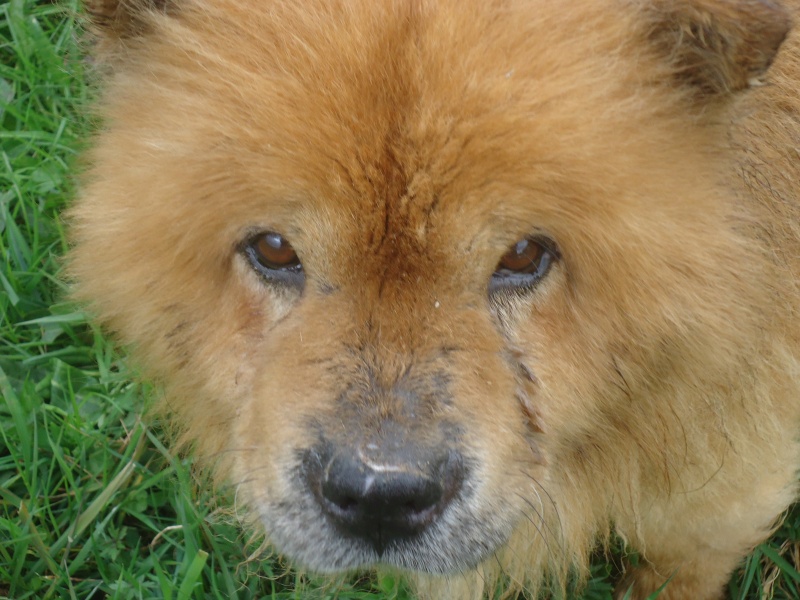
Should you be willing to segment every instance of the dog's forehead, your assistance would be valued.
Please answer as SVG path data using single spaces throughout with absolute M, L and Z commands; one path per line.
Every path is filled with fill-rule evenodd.
M 478 3 L 453 22 L 442 21 L 433 3 L 424 10 L 410 2 L 370 3 L 367 9 L 310 17 L 297 4 L 285 9 L 283 28 L 270 21 L 261 32 L 267 42 L 246 57 L 233 55 L 234 60 L 247 61 L 242 84 L 228 91 L 233 106 L 244 102 L 249 122 L 244 135 L 254 141 L 236 146 L 244 149 L 252 177 L 264 182 L 281 178 L 301 184 L 306 202 L 328 207 L 335 201 L 340 209 L 333 219 L 356 216 L 362 229 L 383 235 L 420 237 L 430 230 L 435 216 L 467 210 L 485 212 L 502 199 L 478 191 L 514 183 L 518 174 L 528 186 L 544 161 L 553 163 L 554 147 L 568 132 L 551 133 L 560 126 L 551 114 L 566 97 L 577 97 L 570 74 L 583 59 L 548 47 L 547 19 L 535 11 L 491 10 Z M 517 17 L 529 21 L 525 46 L 504 37 L 505 24 Z M 448 222 L 443 216 L 439 224 L 446 229 Z M 488 11 L 490 17 L 470 13 Z M 262 164 L 275 167 L 260 172 Z
M 247 6 L 251 0 L 221 0 L 198 12 L 186 11 L 181 29 L 166 28 L 154 41 L 152 60 L 127 86 L 119 86 L 122 109 L 138 94 L 161 107 L 142 123 L 127 121 L 145 131 L 125 132 L 145 146 L 153 138 L 152 148 L 196 170 L 198 187 L 208 188 L 208 194 L 193 194 L 185 203 L 218 196 L 213 191 L 224 187 L 233 227 L 225 231 L 226 242 L 248 228 L 275 228 L 297 240 L 292 228 L 302 233 L 309 221 L 291 223 L 292 215 L 306 215 L 305 207 L 363 237 L 362 248 L 404 256 L 447 252 L 462 249 L 496 219 L 496 253 L 536 228 L 548 229 L 548 211 L 565 215 L 563 189 L 555 189 L 570 177 L 565 160 L 586 169 L 608 153 L 604 139 L 635 129 L 637 112 L 625 109 L 624 102 L 637 105 L 620 53 L 619 19 L 597 3 L 569 0 L 563 6 L 541 0 L 497 2 L 464 1 L 448 9 L 443 2 L 361 2 L 364 6 L 348 9 L 348 4 L 288 2 L 252 5 L 249 11 L 224 9 L 225 3 Z M 597 51 L 589 54 L 571 44 L 576 31 Z M 595 176 L 584 173 L 574 181 L 594 181 Z M 209 165 L 224 161 L 224 173 Z M 608 111 L 589 110 L 597 105 L 610 106 Z M 564 8 L 581 4 L 581 12 Z
M 188 19 L 195 42 L 182 30 L 171 35 L 170 61 L 183 61 L 182 55 L 192 56 L 193 88 L 204 96 L 196 100 L 201 110 L 216 109 L 210 119 L 242 153 L 252 149 L 252 161 L 280 158 L 288 175 L 350 186 L 364 197 L 379 187 L 400 198 L 420 173 L 429 175 L 434 190 L 458 178 L 486 179 L 510 166 L 511 156 L 526 158 L 517 146 L 523 142 L 552 146 L 556 140 L 536 131 L 535 124 L 549 123 L 550 130 L 560 125 L 549 112 L 588 93 L 612 87 L 602 61 L 574 49 L 571 40 L 579 24 L 583 37 L 591 37 L 599 55 L 620 44 L 601 26 L 613 20 L 587 2 L 578 19 L 574 13 L 548 2 L 459 2 L 457 11 L 442 2 L 363 2 L 353 0 L 352 4 L 285 2 L 230 14 L 211 5 Z M 579 119 L 576 106 L 563 111 Z M 408 198 L 424 204 L 423 194 Z M 207 68 L 210 61 L 220 63 L 216 69 Z

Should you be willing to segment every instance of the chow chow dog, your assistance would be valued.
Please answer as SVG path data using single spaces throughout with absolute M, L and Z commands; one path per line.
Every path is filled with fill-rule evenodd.
M 748 0 L 89 0 L 96 63 L 104 78 L 98 110 L 102 125 L 88 154 L 80 195 L 69 216 L 74 247 L 68 260 L 77 295 L 130 352 L 144 374 L 164 388 L 160 407 L 177 429 L 176 443 L 237 489 L 237 499 L 276 550 L 301 567 L 322 574 L 384 567 L 404 571 L 422 598 L 481 598 L 503 583 L 513 592 L 586 572 L 589 553 L 618 534 L 641 558 L 627 569 L 617 593 L 643 599 L 669 580 L 661 599 L 717 599 L 741 557 L 767 536 L 797 495 L 800 460 L 800 40 L 791 29 L 800 1 Z

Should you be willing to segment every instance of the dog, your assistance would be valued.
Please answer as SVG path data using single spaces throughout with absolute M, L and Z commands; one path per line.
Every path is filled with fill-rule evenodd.
M 586 575 L 590 551 L 617 534 L 641 557 L 619 584 L 617 597 L 645 598 L 668 582 L 660 599 L 719 599 L 740 559 L 768 535 L 797 495 L 800 463 L 800 159 L 800 41 L 792 28 L 800 3 L 757 0 L 88 0 L 95 61 L 103 79 L 97 113 L 102 125 L 87 153 L 80 195 L 68 215 L 73 246 L 68 261 L 76 295 L 164 391 L 158 407 L 177 429 L 175 443 L 237 490 L 237 499 L 277 551 L 301 567 L 320 574 L 387 568 L 403 571 L 421 598 L 483 598 L 503 580 L 511 593 Z

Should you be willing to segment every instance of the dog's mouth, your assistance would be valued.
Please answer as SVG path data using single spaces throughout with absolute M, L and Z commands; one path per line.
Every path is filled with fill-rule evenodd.
M 467 504 L 455 500 L 446 511 L 427 526 L 410 535 L 398 535 L 397 524 L 380 517 L 375 517 L 367 521 L 373 529 L 362 534 L 344 533 L 309 502 L 295 502 L 292 507 L 273 505 L 265 507 L 260 513 L 273 545 L 283 554 L 298 564 L 318 573 L 331 573 L 367 569 L 383 565 L 411 571 L 435 574 L 456 574 L 472 568 L 488 557 L 507 541 L 512 528 L 510 521 L 492 524 L 496 520 L 471 511 Z

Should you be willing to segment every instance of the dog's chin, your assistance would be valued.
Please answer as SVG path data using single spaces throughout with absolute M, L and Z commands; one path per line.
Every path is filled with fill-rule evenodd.
M 370 542 L 339 531 L 309 501 L 260 506 L 257 511 L 270 542 L 284 557 L 312 572 L 327 574 L 366 570 L 383 566 L 409 571 L 442 575 L 459 573 L 472 569 L 499 549 L 510 537 L 515 520 L 508 515 L 477 515 L 462 503 L 455 503 L 432 525 L 413 537 L 387 540 L 380 552 Z

